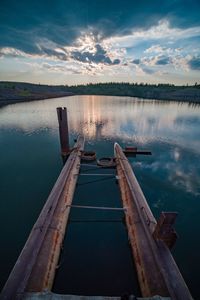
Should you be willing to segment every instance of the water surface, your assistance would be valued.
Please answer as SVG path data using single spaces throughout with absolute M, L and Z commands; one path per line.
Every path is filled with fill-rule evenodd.
M 0 282 L 2 286 L 5 282 L 49 193 L 62 167 L 60 155 L 56 106 L 67 106 L 68 112 L 71 145 L 76 136 L 80 133 L 84 134 L 86 138 L 86 149 L 91 150 L 96 150 L 98 157 L 113 155 L 113 146 L 116 141 L 123 145 L 134 145 L 142 149 L 152 150 L 152 156 L 139 156 L 130 160 L 150 206 L 157 218 L 161 211 L 175 211 L 179 213 L 176 225 L 179 238 L 174 248 L 173 253 L 183 275 L 195 299 L 200 298 L 198 283 L 200 243 L 200 237 L 198 233 L 200 229 L 200 165 L 199 161 L 200 153 L 200 106 L 171 102 L 163 102 L 124 97 L 84 96 L 69 97 L 9 105 L 0 109 L 0 183 L 1 193 L 0 212 L 1 246 L 0 251 L 1 267 Z M 54 292 L 92 295 L 106 295 L 139 294 L 137 283 L 126 232 L 121 212 L 105 212 L 72 209 L 68 228 L 60 263 L 55 282 Z M 101 180 L 82 176 L 78 182 L 74 202 L 79 204 L 120 207 L 121 203 L 118 188 L 113 177 Z M 105 172 L 115 173 L 112 169 Z M 82 172 L 89 172 L 83 168 Z

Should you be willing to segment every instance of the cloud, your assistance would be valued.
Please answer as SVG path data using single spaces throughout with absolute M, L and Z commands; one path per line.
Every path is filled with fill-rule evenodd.
M 145 50 L 144 53 L 161 53 L 166 52 L 167 48 L 168 47 L 164 47 L 158 44 L 159 45 L 155 44 L 157 45 L 153 45 Z
M 171 27 L 170 21 L 166 19 L 162 19 L 156 24 L 146 29 L 141 28 L 136 30 L 133 28 L 131 32 L 128 34 L 120 36 L 120 35 L 105 39 L 105 43 L 112 45 L 114 47 L 132 47 L 144 41 L 147 43 L 147 41 L 166 41 L 177 42 L 177 40 L 200 36 L 200 26 L 192 27 L 184 29 L 174 27 Z M 146 51 L 148 51 L 149 52 L 153 50 L 155 51 L 156 47 L 154 45 L 154 49 L 152 48 Z M 160 48 L 156 51 L 161 50 L 165 48 L 159 47 Z
M 150 47 L 149 47 L 144 51 L 142 52 L 146 55 L 133 60 L 132 63 L 133 63 L 139 66 L 145 71 L 149 72 L 148 68 L 151 68 L 152 74 L 153 72 L 153 67 L 155 72 L 159 74 L 164 74 L 162 69 L 160 69 L 164 66 L 170 67 L 173 73 L 173 69 L 179 70 L 189 71 L 189 68 L 193 69 L 198 67 L 199 56 L 198 55 L 194 58 L 192 59 L 190 52 L 185 51 L 180 47 L 170 47 L 162 46 L 159 44 L 154 44 Z M 195 53 L 197 50 L 197 54 L 198 53 L 197 49 L 195 49 Z M 147 67 L 147 69 L 144 68 Z M 165 73 L 166 75 L 166 70 Z
M 120 59 L 113 59 L 115 60 L 111 63 L 114 65 L 116 65 L 120 64 L 121 60 L 120 62 Z
M 170 63 L 171 62 L 169 57 L 161 56 L 163 57 L 158 58 L 156 62 L 156 65 L 166 65 Z
M 151 74 L 156 73 L 160 75 L 164 74 L 162 67 L 166 66 L 170 68 L 165 74 L 172 72 L 172 74 L 174 69 L 187 71 L 189 70 L 188 63 L 191 51 L 196 51 L 195 54 L 200 52 L 195 46 L 192 50 L 192 44 L 200 35 L 200 26 L 197 26 L 189 28 L 173 28 L 168 20 L 164 19 L 159 21 L 157 24 L 147 29 L 132 30 L 131 34 L 129 33 L 123 36 L 115 36 L 102 41 L 104 47 L 109 48 L 114 51 L 121 49 L 125 49 L 124 58 L 121 59 L 125 65 L 135 64 L 135 69 L 138 65 L 137 71 L 142 71 L 147 74 Z M 184 44 L 187 39 L 190 40 L 189 47 L 185 47 Z M 131 59 L 130 55 L 134 55 L 135 59 Z M 195 39 L 192 43 L 191 39 Z
M 127 1 L 127 7 L 119 0 L 117 8 L 113 1 L 113 7 L 107 6 L 107 11 L 103 6 L 104 0 L 93 3 L 88 0 L 88 6 L 84 1 L 76 0 L 66 6 L 66 2 L 60 0 L 56 7 L 53 3 L 47 13 L 43 2 L 40 7 L 38 0 L 28 8 L 22 6 L 26 3 L 22 0 L 18 7 L 15 3 L 13 8 L 18 12 L 18 16 L 11 13 L 12 19 L 6 23 L 3 17 L 0 22 L 0 33 L 2 32 L 0 43 L 0 53 L 1 61 L 5 58 L 9 59 L 16 58 L 22 61 L 29 60 L 32 66 L 39 61 L 44 71 L 55 72 L 70 72 L 94 75 L 110 75 L 129 76 L 137 80 L 137 76 L 156 74 L 158 80 L 165 74 L 174 74 L 183 71 L 199 70 L 198 60 L 200 49 L 191 45 L 197 45 L 200 34 L 200 27 L 198 22 L 191 22 L 187 24 L 180 24 L 180 18 L 168 14 L 170 5 L 163 4 L 161 11 L 159 1 L 155 0 L 153 4 L 149 5 L 143 0 L 137 5 L 131 1 Z M 31 12 L 29 23 L 26 19 L 19 19 L 21 14 Z M 37 6 L 38 15 L 33 14 Z M 0 11 L 0 17 L 4 14 Z M 28 22 L 25 28 L 25 20 Z M 8 26 L 9 22 L 14 26 Z M 176 4 L 181 1 L 175 0 Z M 151 17 L 146 16 L 149 12 Z M 148 19 L 144 21 L 144 16 Z
M 190 60 L 188 62 L 189 67 L 193 70 L 200 70 L 200 56 L 196 56 L 198 57 L 194 57 Z
M 60 52 L 56 50 L 45 48 L 43 48 L 42 51 L 43 52 L 45 56 L 53 58 L 60 60 L 66 61 L 67 59 L 68 61 L 68 55 L 66 53 Z
M 198 186 L 199 187 L 198 183 L 200 178 L 194 169 L 193 172 L 189 171 L 190 172 L 186 172 L 179 167 L 180 168 L 175 168 L 171 174 L 170 174 L 168 179 L 172 182 L 174 186 L 176 186 L 181 189 L 185 190 L 187 192 L 196 195 L 194 196 L 198 196 L 200 195 Z
M 139 65 L 140 63 L 140 59 L 135 59 L 131 62 L 134 64 Z
M 91 31 L 98 41 L 115 37 L 124 37 L 124 43 L 127 44 L 130 38 L 157 39 L 164 37 L 173 38 L 178 35 L 186 38 L 189 36 L 195 36 L 199 34 L 199 15 L 200 3 L 196 0 L 188 0 L 164 1 L 160 7 L 160 0 L 156 0 L 152 1 L 142 0 L 136 6 L 134 1 L 127 0 L 125 5 L 123 0 L 118 0 L 117 6 L 114 0 L 109 0 L 109 4 L 106 0 L 87 1 L 77 0 L 72 1 L 62 0 L 49 4 L 48 0 L 38 1 L 40 0 L 30 1 L 22 0 L 17 2 L 12 0 L 2 1 L 0 9 L 0 30 L 1 34 L 0 47 L 7 47 L 16 48 L 22 51 L 32 54 L 38 53 L 37 40 L 41 38 L 49 40 L 61 46 L 71 46 L 83 32 L 87 32 Z M 188 10 L 186 3 L 189 5 L 190 9 Z
M 184 49 L 182 48 L 175 48 L 177 47 L 173 48 L 167 47 L 166 46 L 162 46 L 158 44 L 154 45 L 153 45 L 145 50 L 144 53 L 150 54 L 154 53 L 155 54 L 164 54 L 179 53 Z
M 76 74 L 82 74 L 82 72 L 80 66 L 66 65 L 58 65 L 60 64 L 52 65 L 47 63 L 43 63 L 41 67 L 41 69 L 47 69 L 49 71 L 59 73 Z
M 96 43 L 95 37 L 91 34 L 87 35 L 84 32 L 84 35 L 76 40 L 72 46 L 67 46 L 63 47 L 47 39 L 41 39 L 37 41 L 37 46 L 40 52 L 39 54 L 30 54 L 20 50 L 13 48 L 6 47 L 0 49 L 0 56 L 30 58 L 34 59 L 38 58 L 42 58 L 50 60 L 61 61 L 72 61 L 70 62 L 76 61 L 89 64 L 93 63 L 96 64 L 112 65 L 116 65 L 120 64 L 121 60 L 113 55 L 107 53 L 107 52 L 100 44 Z
M 143 66 L 142 67 L 143 72 L 150 75 L 156 72 L 156 71 L 150 68 Z
M 84 52 L 78 51 L 72 51 L 71 53 L 71 57 L 76 60 L 83 62 L 92 62 L 97 64 L 102 63 L 108 65 L 119 64 L 120 62 L 120 60 L 118 59 L 114 59 L 116 60 L 112 61 L 106 52 L 99 43 L 95 45 L 95 49 L 94 53 L 92 50 L 91 52 L 87 51 L 82 51 Z
M 56 48 L 58 49 L 48 48 L 42 45 L 42 47 L 38 45 L 39 49 L 40 47 L 40 52 L 37 54 L 31 54 L 20 50 L 15 48 L 8 47 L 4 47 L 0 48 L 0 56 L 2 57 L 21 58 L 27 58 L 34 59 L 41 58 L 45 58 L 49 59 L 49 58 L 57 60 L 67 60 L 68 58 L 68 57 L 67 53 L 62 51 L 62 49 Z
M 170 63 L 170 58 L 166 56 L 160 55 L 156 55 L 158 56 L 143 57 L 140 59 L 134 59 L 132 62 L 132 63 L 141 67 L 145 73 L 150 74 L 154 73 L 156 71 L 148 67 L 160 66 L 165 65 Z
M 4 48 L 0 48 L 0 56 L 3 57 L 5 56 L 10 57 L 29 57 L 30 55 L 20 50 L 14 48 L 6 47 Z

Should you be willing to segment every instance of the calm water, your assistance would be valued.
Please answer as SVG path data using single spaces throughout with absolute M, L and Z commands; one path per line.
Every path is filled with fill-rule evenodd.
M 199 280 L 200 254 L 200 165 L 199 161 L 200 153 L 200 107 L 186 104 L 168 103 L 148 100 L 144 101 L 132 98 L 93 96 L 70 97 L 10 105 L 0 109 L 0 188 L 1 192 L 0 211 L 1 244 L 0 251 L 0 282 L 2 287 L 6 280 L 47 197 L 62 167 L 60 155 L 56 106 L 66 106 L 68 110 L 71 144 L 79 132 L 86 136 L 86 150 L 96 150 L 98 157 L 113 155 L 113 145 L 116 140 L 122 145 L 134 145 L 139 148 L 151 150 L 153 155 L 145 157 L 139 156 L 131 161 L 138 179 L 154 214 L 157 218 L 161 211 L 177 211 L 179 214 L 175 228 L 180 236 L 172 252 L 195 299 L 200 299 Z M 123 216 L 121 212 L 95 211 L 72 209 L 68 228 L 53 291 L 60 293 L 107 295 L 139 294 L 136 278 L 127 238 L 127 233 L 123 221 Z M 121 206 L 118 188 L 113 177 L 105 178 L 83 176 L 79 179 L 73 203 L 90 205 L 115 206 Z M 85 167 L 82 172 L 89 172 Z M 114 174 L 113 170 L 105 171 Z

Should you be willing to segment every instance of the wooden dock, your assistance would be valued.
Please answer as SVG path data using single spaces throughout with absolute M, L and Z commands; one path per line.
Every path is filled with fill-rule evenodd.
M 117 172 L 123 206 L 126 207 L 125 217 L 128 234 L 132 252 L 136 268 L 141 291 L 143 297 L 149 297 L 155 295 L 159 295 L 165 297 L 169 297 L 174 300 L 190 300 L 192 297 L 174 260 L 169 249 L 162 239 L 154 239 L 154 232 L 157 231 L 157 223 L 149 207 L 142 191 L 139 185 L 128 160 L 124 154 L 122 148 L 116 143 L 114 147 L 117 166 Z

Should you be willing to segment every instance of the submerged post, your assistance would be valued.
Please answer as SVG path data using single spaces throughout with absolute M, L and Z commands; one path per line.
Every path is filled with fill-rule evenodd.
M 62 108 L 63 107 L 58 107 L 57 109 L 57 113 L 59 125 L 60 142 L 61 148 L 61 152 L 63 156 L 66 156 L 69 152 L 70 148 L 69 147 L 69 137 L 68 126 L 67 115 L 67 111 L 66 107 Z

